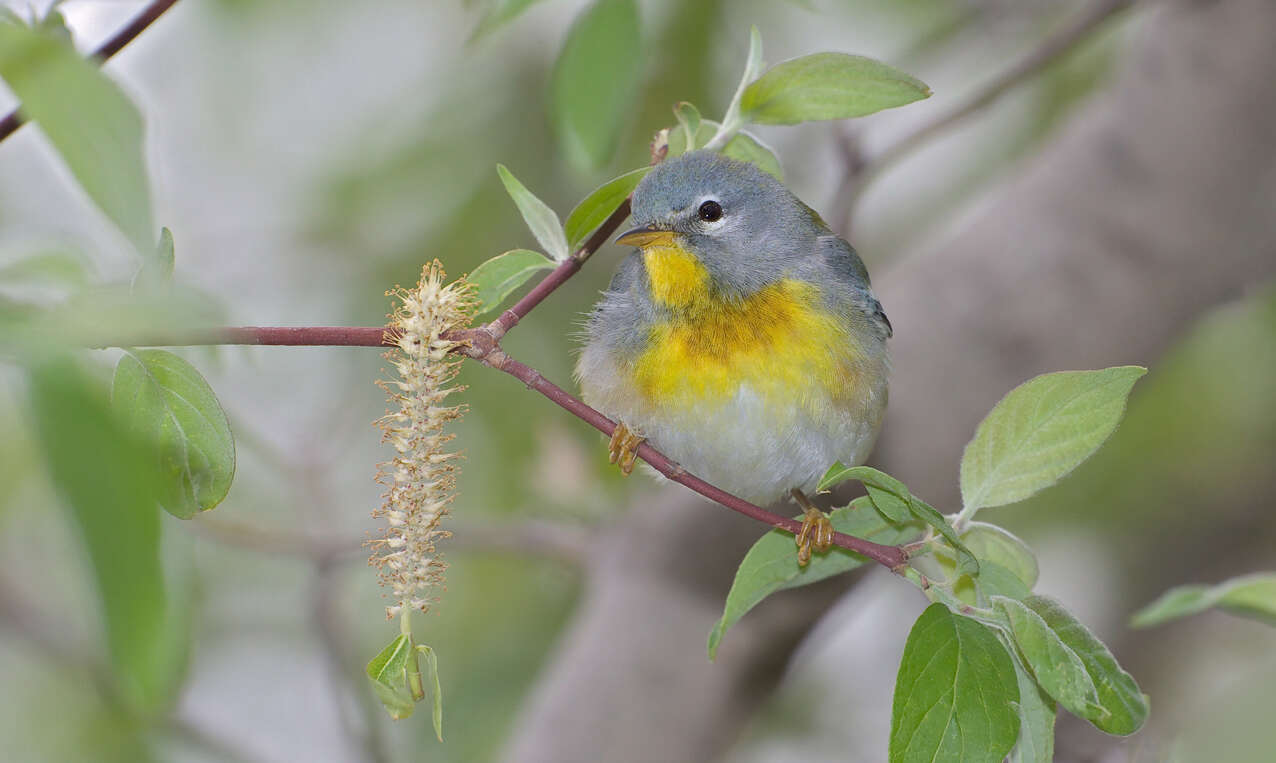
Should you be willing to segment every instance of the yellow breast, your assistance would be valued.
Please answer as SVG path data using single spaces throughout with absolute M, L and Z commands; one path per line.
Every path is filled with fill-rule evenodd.
M 847 327 L 834 315 L 824 309 L 817 285 L 790 279 L 781 280 L 744 299 L 727 299 L 717 294 L 704 267 L 693 257 L 677 247 L 653 247 L 643 251 L 654 302 L 670 309 L 675 317 L 651 328 L 648 346 L 634 366 L 636 385 L 649 404 L 662 408 L 699 407 L 732 399 L 743 384 L 778 410 L 796 406 L 812 410 L 835 399 L 853 396 L 858 388 L 858 348 Z

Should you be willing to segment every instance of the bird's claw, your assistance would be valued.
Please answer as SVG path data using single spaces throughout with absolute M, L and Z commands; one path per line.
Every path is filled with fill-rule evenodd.
M 636 449 L 646 439 L 632 431 L 622 422 L 618 422 L 611 436 L 609 443 L 609 462 L 618 465 L 622 473 L 627 476 L 632 473 L 637 458 Z
M 798 562 L 800 567 L 805 567 L 809 562 L 813 551 L 824 553 L 832 548 L 834 529 L 829 517 L 812 504 L 802 491 L 795 489 L 791 491 L 794 500 L 804 509 L 804 516 L 801 528 L 795 536 L 798 553 Z

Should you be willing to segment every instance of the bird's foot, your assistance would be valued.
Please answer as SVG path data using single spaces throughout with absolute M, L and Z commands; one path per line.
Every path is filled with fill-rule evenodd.
M 813 551 L 824 553 L 831 549 L 834 531 L 830 518 L 816 507 L 802 491 L 796 488 L 791 490 L 791 494 L 795 501 L 803 508 L 804 516 L 801 528 L 795 537 L 798 553 L 798 562 L 800 567 L 805 567 L 809 562 Z
M 609 443 L 609 462 L 618 465 L 622 473 L 627 476 L 632 473 L 637 458 L 636 449 L 646 439 L 628 428 L 624 422 L 618 422 L 611 436 Z

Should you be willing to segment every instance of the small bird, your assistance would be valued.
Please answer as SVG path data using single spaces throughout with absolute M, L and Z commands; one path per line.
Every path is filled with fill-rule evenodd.
M 627 474 L 633 469 L 635 448 L 645 439 L 690 472 L 746 500 L 765 505 L 790 494 L 804 510 L 803 529 L 797 536 L 800 564 L 831 546 L 832 523 L 806 498 L 832 463 L 861 464 L 874 444 L 887 400 L 888 357 L 885 344 L 893 329 L 872 290 L 866 268 L 854 249 L 779 181 L 752 164 L 700 149 L 660 163 L 639 184 L 631 197 L 634 228 L 619 236 L 616 243 L 639 247 L 624 260 L 586 322 L 586 341 L 575 369 L 585 401 L 620 423 L 610 442 L 611 458 Z

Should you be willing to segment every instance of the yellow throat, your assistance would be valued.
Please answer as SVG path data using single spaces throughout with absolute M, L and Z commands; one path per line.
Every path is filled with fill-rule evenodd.
M 714 289 L 709 273 L 696 257 L 668 239 L 642 248 L 653 302 L 672 311 L 671 319 L 651 326 L 648 346 L 634 366 L 636 385 L 648 402 L 657 406 L 692 407 L 728 402 L 743 384 L 778 409 L 797 405 L 811 409 L 852 392 L 858 387 L 857 346 L 840 319 L 823 308 L 819 286 L 785 277 L 744 298 L 727 298 Z

